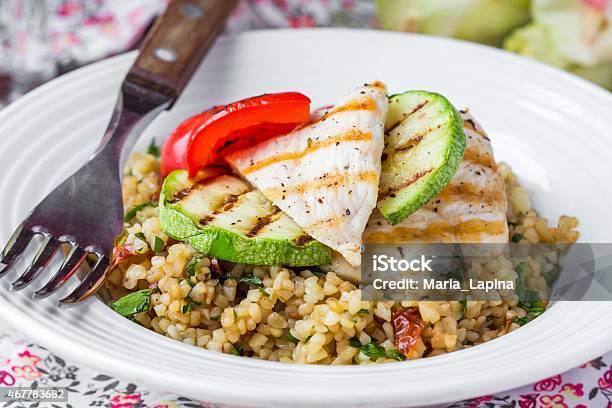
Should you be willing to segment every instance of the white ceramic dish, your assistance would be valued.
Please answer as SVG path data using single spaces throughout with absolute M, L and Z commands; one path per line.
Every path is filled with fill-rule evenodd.
M 603 90 L 560 71 L 493 49 L 451 40 L 382 32 L 339 30 L 299 30 L 249 33 L 220 40 L 173 111 L 164 114 L 149 128 L 138 145 L 143 149 L 152 137 L 163 138 L 185 117 L 208 106 L 268 91 L 299 90 L 311 96 L 315 106 L 330 103 L 360 83 L 377 79 L 387 82 L 391 93 L 413 88 L 440 91 L 459 107 L 469 106 L 491 136 L 498 159 L 508 161 L 527 184 L 538 208 L 552 220 L 564 212 L 580 217 L 583 242 L 610 242 L 612 222 L 609 153 L 612 146 L 612 96 Z M 612 349 L 612 302 L 557 303 L 540 318 L 517 331 L 480 346 L 442 356 L 410 362 L 368 367 L 320 367 L 277 364 L 209 352 L 165 338 L 117 316 L 97 299 L 83 307 L 58 310 L 52 300 L 37 302 L 30 300 L 31 288 L 19 294 L 8 291 L 9 278 L 0 280 L 0 313 L 14 326 L 59 353 L 104 372 L 169 391 L 232 406 L 297 406 L 403 407 L 442 403 L 509 389 L 561 372 Z M 0 183 L 0 241 L 3 245 L 20 220 L 58 182 L 79 166 L 94 149 L 109 118 L 120 82 L 135 55 L 129 54 L 98 63 L 55 80 L 14 103 L 0 114 L 0 162 L 3 168 Z

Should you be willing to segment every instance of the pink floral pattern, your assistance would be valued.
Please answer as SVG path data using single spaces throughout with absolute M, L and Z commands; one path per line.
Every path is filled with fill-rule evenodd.
M 605 372 L 602 376 L 598 381 L 598 386 L 603 390 L 612 390 L 612 368 Z
M 578 408 L 603 407 L 612 408 L 612 368 L 609 362 L 612 360 L 612 352 L 604 356 L 586 363 L 568 372 L 544 379 L 534 384 L 501 394 L 473 399 L 453 404 L 448 408 Z
M 185 408 L 216 407 L 213 404 L 142 388 L 138 385 L 78 366 L 38 345 L 29 343 L 19 335 L 0 326 L 0 386 L 67 387 L 70 402 L 65 408 L 96 407 L 123 408 L 151 407 L 156 408 Z M 53 51 L 59 61 L 88 62 L 130 48 L 141 35 L 154 16 L 162 10 L 168 0 L 48 0 L 54 15 L 50 22 Z M 518 389 L 496 395 L 489 395 L 449 405 L 449 408 L 565 408 L 612 407 L 612 352 L 602 357 L 586 363 L 575 369 Z M 277 27 L 345 26 L 356 27 L 376 27 L 374 0 L 250 0 L 241 2 L 228 25 L 230 31 Z M 31 407 L 30 403 L 11 401 L 4 407 L 21 408 Z M 606 7 L 608 0 L 582 0 L 598 8 Z
M 562 395 L 557 394 L 553 395 L 544 395 L 540 397 L 540 400 L 542 408 L 568 408 L 567 404 L 564 402 L 564 398 Z
M 550 391 L 554 390 L 557 386 L 561 384 L 561 375 L 557 375 L 552 377 L 542 380 L 534 385 L 533 390 L 536 391 Z
M 49 11 L 53 17 L 49 19 L 49 29 L 52 49 L 58 61 L 62 63 L 80 64 L 91 61 L 120 52 L 130 47 L 137 41 L 156 15 L 162 12 L 168 0 L 47 0 Z
M 215 404 L 197 401 L 156 390 L 148 390 L 138 385 L 97 372 L 82 366 L 78 366 L 38 345 L 28 343 L 16 333 L 0 326 L 0 386 L 47 387 L 66 387 L 69 393 L 69 402 L 65 408 L 96 407 L 119 408 L 139 408 L 143 407 L 160 408 L 220 408 Z M 488 395 L 448 405 L 448 408 L 580 408 L 603 407 L 612 408 L 612 352 L 605 356 L 589 362 L 568 372 L 548 378 L 529 386 L 496 395 Z M 30 408 L 30 403 L 14 401 L 5 407 L 18 408 Z

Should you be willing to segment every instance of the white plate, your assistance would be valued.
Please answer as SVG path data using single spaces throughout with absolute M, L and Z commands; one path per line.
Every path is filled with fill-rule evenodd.
M 583 242 L 611 242 L 612 204 L 610 153 L 612 145 L 612 96 L 603 90 L 557 70 L 491 48 L 450 40 L 413 35 L 351 30 L 278 31 L 249 33 L 220 40 L 177 105 L 149 128 L 138 146 L 143 150 L 152 137 L 164 138 L 183 118 L 209 106 L 268 91 L 299 90 L 312 97 L 314 106 L 328 104 L 361 83 L 379 79 L 387 83 L 391 92 L 419 88 L 442 92 L 459 107 L 469 106 L 491 136 L 498 159 L 509 161 L 528 186 L 538 208 L 552 220 L 565 213 L 580 217 Z M 0 280 L 0 311 L 14 326 L 59 353 L 104 372 L 151 386 L 212 402 L 244 406 L 411 406 L 448 402 L 516 387 L 563 371 L 612 349 L 612 302 L 557 303 L 540 318 L 517 331 L 483 345 L 442 356 L 410 362 L 368 367 L 338 367 L 286 365 L 208 352 L 163 337 L 117 316 L 98 300 L 78 308 L 58 310 L 52 300 L 37 302 L 31 300 L 32 287 L 21 293 L 8 292 L 9 278 Z M 14 103 L 0 114 L 0 162 L 3 168 L 0 183 L 0 240 L 3 244 L 25 214 L 55 185 L 86 159 L 100 138 L 111 113 L 118 87 L 135 54 L 129 54 L 98 63 L 55 80 Z

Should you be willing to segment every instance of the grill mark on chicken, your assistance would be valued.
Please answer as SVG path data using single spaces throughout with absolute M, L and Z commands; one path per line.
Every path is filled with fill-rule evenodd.
M 308 225 L 307 229 L 311 229 L 315 227 L 325 226 L 325 227 L 329 228 L 333 228 L 340 224 L 345 220 L 343 219 L 345 215 L 344 214 L 342 215 L 338 215 L 325 219 L 317 220 L 309 225 Z
M 281 153 L 267 158 L 241 170 L 241 174 L 245 175 L 266 167 L 272 164 L 289 160 L 297 160 L 302 158 L 309 154 L 326 147 L 339 144 L 344 142 L 359 141 L 369 141 L 373 138 L 371 132 L 363 132 L 354 129 L 344 133 L 322 140 L 313 140 L 306 149 L 296 152 Z
M 382 90 L 386 92 L 386 88 L 385 84 L 380 81 L 375 81 L 369 84 L 364 84 L 365 87 L 371 87 L 376 88 L 380 90 Z
M 330 111 L 326 113 L 320 118 L 309 125 L 312 125 L 326 120 L 330 117 L 338 113 L 349 111 L 374 111 L 378 108 L 375 100 L 371 98 L 367 97 L 362 99 L 356 100 L 352 100 L 348 103 L 344 105 L 336 107 Z
M 449 243 L 462 242 L 506 242 L 508 238 L 506 215 L 506 200 L 503 182 L 497 170 L 497 166 L 488 139 L 477 123 L 463 112 L 464 128 L 467 139 L 467 148 L 460 169 L 445 189 L 416 213 L 398 225 L 392 226 L 378 212 L 373 215 L 363 236 L 364 242 L 396 244 L 411 242 L 445 242 Z
M 497 171 L 497 165 L 495 161 L 490 154 L 476 150 L 472 149 L 467 149 L 464 154 L 464 161 L 473 164 L 488 168 L 492 170 Z
M 375 206 L 380 174 L 380 158 L 384 145 L 384 121 L 389 102 L 384 84 L 377 83 L 369 87 L 360 87 L 345 96 L 336 106 L 316 113 L 311 122 L 302 128 L 279 138 L 262 143 L 253 148 L 230 154 L 226 158 L 232 167 L 258 188 L 270 200 L 304 229 L 304 233 L 342 254 L 351 265 L 360 264 L 359 251 L 363 232 L 369 214 Z M 333 228 L 325 226 L 311 229 L 307 226 L 322 220 L 326 220 L 341 215 L 343 219 Z M 348 132 L 350 140 L 354 135 L 367 134 L 367 140 L 357 141 L 326 140 Z M 327 145 L 310 155 L 301 152 L 307 149 L 313 150 L 321 141 Z M 276 162 L 280 159 L 290 159 L 269 165 L 261 161 Z M 303 237 L 297 244 L 301 244 L 311 238 Z M 291 156 L 275 157 L 282 154 Z
M 379 192 L 378 200 L 379 201 L 388 197 L 393 197 L 396 192 L 405 188 L 413 184 L 423 177 L 432 172 L 435 169 L 431 168 L 426 170 L 419 172 L 415 174 L 410 178 L 399 184 L 395 186 L 390 187 L 387 191 Z
M 490 141 L 489 137 L 485 134 L 479 129 L 478 128 L 476 124 L 472 119 L 469 118 L 464 120 L 464 128 L 466 128 L 470 129 L 488 141 Z
M 465 184 L 453 185 L 454 184 L 449 185 L 439 194 L 432 201 L 440 200 L 446 202 L 453 202 L 460 201 L 469 204 L 479 203 L 482 202 L 490 206 L 492 206 L 504 199 L 503 194 L 499 190 L 485 187 L 469 183 L 463 183 Z
M 379 180 L 379 176 L 376 172 L 368 171 L 351 174 L 344 173 L 340 174 L 325 175 L 312 180 L 307 181 L 291 186 L 270 188 L 265 190 L 264 194 L 272 200 L 281 199 L 291 194 L 299 194 L 324 188 L 332 188 L 342 185 L 355 184 L 361 182 L 367 182 L 377 184 Z
M 364 242 L 369 243 L 382 243 L 393 244 L 411 242 L 455 242 L 457 239 L 460 242 L 482 242 L 482 234 L 495 235 L 502 234 L 506 231 L 507 225 L 505 220 L 488 221 L 480 219 L 473 219 L 456 223 L 438 222 L 429 224 L 426 228 L 396 227 L 388 231 L 377 231 L 367 234 L 364 238 Z
M 263 217 L 258 217 L 258 218 L 255 224 L 245 235 L 250 238 L 258 235 L 261 230 L 274 221 L 274 217 L 282 211 L 278 207 L 274 206 L 273 211 L 269 214 Z
M 387 130 L 386 129 L 386 133 L 391 133 L 407 119 L 411 117 L 411 116 L 419 111 L 429 103 L 429 100 L 424 100 L 426 101 L 419 103 L 414 109 L 409 112 L 405 112 L 402 114 L 402 118 L 396 122 Z

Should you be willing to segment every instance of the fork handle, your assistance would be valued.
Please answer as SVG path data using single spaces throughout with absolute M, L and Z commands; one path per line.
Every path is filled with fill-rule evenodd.
M 138 85 L 146 90 L 151 90 L 170 98 L 170 107 L 180 94 L 206 53 L 211 47 L 238 1 L 239 0 L 172 0 L 168 5 L 166 11 L 157 20 L 141 46 L 139 55 L 130 70 L 125 81 L 132 84 Z

